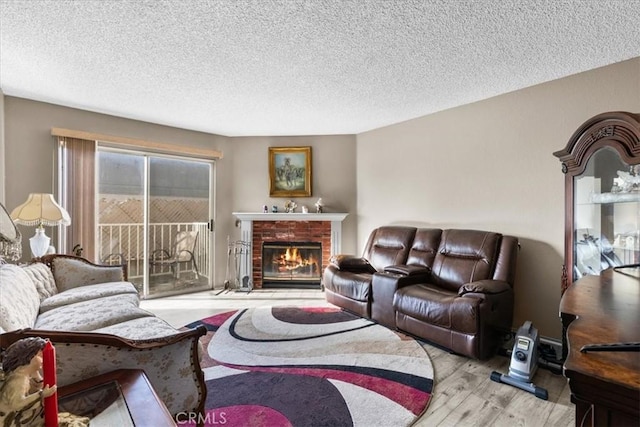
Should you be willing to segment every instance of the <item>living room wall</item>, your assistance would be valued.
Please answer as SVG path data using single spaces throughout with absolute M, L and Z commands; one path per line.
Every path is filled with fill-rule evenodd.
M 50 131 L 54 127 L 71 129 L 96 133 L 221 151 L 224 157 L 216 162 L 216 245 L 214 285 L 218 288 L 223 286 L 227 261 L 227 236 L 234 240 L 241 238 L 232 211 L 260 212 L 263 205 L 277 205 L 282 209 L 286 199 L 273 199 L 269 197 L 268 146 L 291 146 L 308 145 L 312 147 L 313 172 L 312 179 L 313 198 L 294 198 L 300 207 L 305 204 L 312 208 L 318 197 L 323 197 L 329 211 L 351 213 L 343 225 L 343 250 L 355 251 L 356 230 L 355 136 L 279 137 L 234 138 L 164 126 L 9 96 L 3 96 L 6 137 L 6 150 L 0 152 L 0 158 L 6 157 L 6 207 L 10 211 L 24 201 L 30 192 L 54 192 L 54 162 L 56 145 Z M 18 226 L 25 237 L 23 245 L 23 262 L 30 258 L 28 239 L 33 233 L 33 227 Z M 47 231 L 54 238 L 53 230 Z
M 559 317 L 560 283 L 564 249 L 564 178 L 559 160 L 551 153 L 563 149 L 574 131 L 590 117 L 606 111 L 640 112 L 640 57 L 619 63 L 361 134 L 357 135 L 358 225 L 358 247 L 363 247 L 371 229 L 384 224 L 405 224 L 423 227 L 483 229 L 517 236 L 521 243 L 515 288 L 516 301 L 514 327 L 530 319 L 543 336 L 558 339 L 562 336 Z
M 357 199 L 356 176 L 356 135 L 332 135 L 330 136 L 275 136 L 253 137 L 233 137 L 229 149 L 230 186 L 229 199 L 235 212 L 260 212 L 264 204 L 270 208 L 275 204 L 282 213 L 287 198 L 270 198 L 269 192 L 268 148 L 286 146 L 310 146 L 312 154 L 312 197 L 295 197 L 291 198 L 298 206 L 297 213 L 303 205 L 308 206 L 310 213 L 315 211 L 314 205 L 318 198 L 322 197 L 326 212 L 343 212 L 349 214 L 343 222 L 342 253 L 351 253 L 356 252 Z M 240 238 L 239 228 L 231 237 Z

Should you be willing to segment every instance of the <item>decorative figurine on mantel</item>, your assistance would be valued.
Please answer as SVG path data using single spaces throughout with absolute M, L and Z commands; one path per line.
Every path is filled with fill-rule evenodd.
M 293 201 L 292 200 L 288 200 L 284 205 L 285 211 L 287 213 L 294 213 L 296 208 L 297 208 L 297 204 Z
M 315 205 L 316 209 L 316 213 L 322 213 L 323 211 L 324 204 L 321 197 L 316 201 Z

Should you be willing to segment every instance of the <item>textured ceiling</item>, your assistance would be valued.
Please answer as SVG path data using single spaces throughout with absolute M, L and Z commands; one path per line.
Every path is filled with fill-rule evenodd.
M 430 0 L 237 0 L 174 0 L 141 1 L 127 0 L 30 1 L 0 0 L 0 86 L 4 94 L 178 127 L 229 136 L 355 134 L 620 61 L 640 56 L 640 0 L 581 1 L 487 0 L 480 1 Z

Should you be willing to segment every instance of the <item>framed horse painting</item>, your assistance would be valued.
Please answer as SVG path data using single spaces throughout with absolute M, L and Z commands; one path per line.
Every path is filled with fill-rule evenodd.
M 311 147 L 269 147 L 269 159 L 270 193 L 271 197 L 311 197 Z

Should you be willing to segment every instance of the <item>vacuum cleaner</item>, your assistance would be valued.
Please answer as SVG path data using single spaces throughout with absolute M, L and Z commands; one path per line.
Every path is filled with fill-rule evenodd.
M 526 321 L 518 330 L 515 337 L 508 374 L 503 374 L 493 371 L 490 376 L 491 380 L 500 383 L 504 383 L 518 388 L 531 393 L 537 397 L 544 400 L 548 400 L 548 393 L 546 389 L 534 385 L 532 381 L 538 367 L 538 361 L 539 357 L 538 353 L 539 341 L 538 331 L 533 326 L 531 321 Z

